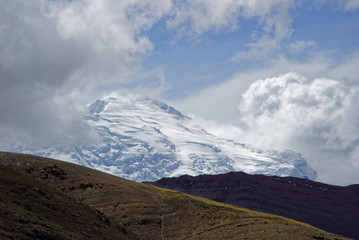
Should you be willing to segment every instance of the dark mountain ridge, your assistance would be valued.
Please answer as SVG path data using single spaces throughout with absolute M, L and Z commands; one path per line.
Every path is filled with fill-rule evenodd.
M 283 216 L 307 223 L 330 232 L 354 238 L 359 240 L 359 185 L 353 185 L 345 187 L 331 185 L 299 178 L 256 175 L 251 175 L 241 172 L 231 172 L 227 174 L 211 175 L 202 175 L 194 177 L 186 175 L 174 178 L 163 178 L 151 184 L 161 187 L 174 190 L 193 195 L 211 199 L 215 201 L 232 204 L 248 208 L 254 210 Z

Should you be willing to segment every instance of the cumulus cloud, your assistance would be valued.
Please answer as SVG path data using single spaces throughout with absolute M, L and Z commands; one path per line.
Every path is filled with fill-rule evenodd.
M 2 6 L 0 10 L 0 94 L 1 98 L 0 109 L 0 132 L 2 136 L 6 136 L 7 140 L 1 142 L 11 146 L 22 141 L 29 145 L 40 144 L 53 144 L 68 138 L 76 138 L 80 141 L 89 138 L 87 131 L 80 123 L 82 118 L 86 111 L 85 107 L 87 102 L 92 99 L 94 94 L 109 85 L 120 82 L 128 82 L 141 58 L 153 49 L 153 45 L 145 34 L 158 20 L 171 10 L 171 0 L 151 1 L 102 1 L 98 0 L 68 1 L 44 1 L 40 0 L 28 1 L 12 1 L 0 0 Z
M 91 70 L 95 68 L 108 78 L 112 76 L 106 72 L 118 71 L 113 74 L 118 82 L 118 75 L 119 76 L 130 69 L 138 61 L 138 57 L 140 57 L 153 49 L 153 43 L 145 36 L 144 32 L 150 28 L 164 15 L 168 13 L 171 7 L 171 3 L 169 0 L 153 1 L 91 1 L 84 1 L 76 1 L 60 5 L 56 2 L 49 5 L 50 12 L 48 16 L 56 21 L 57 32 L 60 39 L 71 42 L 73 44 L 79 44 L 88 55 L 86 57 L 88 67 L 85 72 L 92 72 Z
M 234 75 L 219 84 L 213 85 L 190 95 L 185 99 L 180 101 L 176 101 L 171 104 L 178 106 L 185 112 L 190 112 L 203 117 L 216 120 L 222 122 L 234 124 L 238 124 L 238 113 L 237 107 L 240 102 L 240 97 L 249 87 L 252 83 L 259 79 L 263 79 L 277 76 L 286 72 L 291 71 L 302 73 L 309 79 L 324 78 L 334 79 L 347 85 L 356 84 L 359 80 L 357 76 L 359 75 L 359 68 L 357 67 L 359 63 L 359 56 L 355 54 L 346 58 L 339 63 L 330 58 L 325 55 L 318 55 L 314 56 L 306 61 L 299 61 L 282 57 L 268 60 L 266 67 L 249 69 L 235 73 Z
M 239 106 L 241 120 L 246 127 L 242 138 L 247 142 L 258 147 L 281 148 L 290 148 L 310 155 L 309 157 L 323 178 L 327 178 L 328 174 L 332 174 L 332 169 L 328 170 L 328 165 L 333 165 L 334 169 L 337 165 L 346 166 L 346 171 L 358 169 L 356 161 L 359 138 L 359 112 L 356 105 L 359 99 L 359 85 L 348 86 L 335 80 L 320 78 L 310 80 L 301 75 L 294 73 L 288 73 L 277 77 L 262 79 L 253 83 L 241 97 L 241 102 Z M 322 152 L 332 152 L 335 157 L 340 155 L 343 159 L 336 159 L 333 164 L 333 159 L 321 159 Z M 314 162 L 319 158 L 321 162 Z
M 191 112 L 208 119 L 212 119 L 220 123 L 227 123 L 226 126 L 210 123 L 206 125 L 212 133 L 244 143 L 248 142 L 259 147 L 264 147 L 281 149 L 286 148 L 294 150 L 302 154 L 319 173 L 319 180 L 337 184 L 357 183 L 359 179 L 357 173 L 359 169 L 353 166 L 353 162 L 357 162 L 354 150 L 358 144 L 358 112 L 354 104 L 358 102 L 359 70 L 359 56 L 355 54 L 348 56 L 340 62 L 335 61 L 325 55 L 318 54 L 305 61 L 290 60 L 283 57 L 270 60 L 267 67 L 251 69 L 239 72 L 220 84 L 211 86 L 190 96 L 183 101 L 171 103 L 185 112 Z M 289 70 L 304 74 L 296 74 L 282 75 Z M 332 174 L 334 167 L 338 172 L 337 176 Z M 247 95 L 246 101 L 242 98 L 242 94 Z M 240 105 L 244 106 L 243 110 L 238 109 Z M 303 100 L 295 99 L 302 96 Z M 254 111 L 258 111 L 258 117 Z M 233 124 L 232 128 L 228 125 Z
M 257 129 L 253 138 L 258 139 L 258 136 L 267 136 L 270 139 L 261 138 L 262 144 L 282 146 L 287 144 L 293 134 L 304 133 L 305 137 L 314 138 L 318 138 L 321 148 L 340 149 L 350 147 L 359 137 L 356 132 L 357 128 L 357 114 L 355 110 L 353 113 L 353 105 L 358 95 L 358 87 L 353 87 L 349 88 L 334 80 L 326 79 L 322 78 L 311 81 L 300 75 L 293 73 L 289 73 L 278 77 L 255 81 L 242 96 L 240 107 L 241 119 L 249 129 Z M 264 134 L 267 132 L 271 134 Z

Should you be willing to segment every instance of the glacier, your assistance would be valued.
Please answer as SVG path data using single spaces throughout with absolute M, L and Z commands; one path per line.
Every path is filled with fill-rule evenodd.
M 252 148 L 232 140 L 224 139 L 209 133 L 201 127 L 193 127 L 190 118 L 174 108 L 160 101 L 145 97 L 130 95 L 129 96 L 107 97 L 97 100 L 88 107 L 88 113 L 84 120 L 98 135 L 98 141 L 94 143 L 80 144 L 73 146 L 53 146 L 42 149 L 30 150 L 23 147 L 22 152 L 63 160 L 79 164 L 135 181 L 154 181 L 164 177 L 173 177 L 187 174 L 193 176 L 203 174 L 217 174 L 235 171 L 241 171 L 251 174 L 259 174 L 296 177 L 315 180 L 317 176 L 316 171 L 312 169 L 301 155 L 290 150 L 279 151 L 275 150 L 261 150 Z

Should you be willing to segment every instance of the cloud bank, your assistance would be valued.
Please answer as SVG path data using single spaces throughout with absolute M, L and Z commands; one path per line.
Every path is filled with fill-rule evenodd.
M 359 101 L 359 84 L 348 85 L 335 80 L 320 78 L 310 80 L 296 73 L 289 73 L 273 78 L 268 78 L 254 82 L 242 96 L 239 107 L 241 119 L 246 128 L 243 134 L 243 139 L 250 144 L 262 147 L 288 148 L 296 150 L 306 155 L 318 171 L 321 179 L 326 180 L 337 181 L 344 176 L 354 182 L 359 180 L 357 174 L 359 170 L 358 158 L 359 140 L 359 111 L 357 105 Z M 338 172 L 338 179 L 333 178 L 333 172 Z
M 80 141 L 90 138 L 88 130 L 81 125 L 81 120 L 86 110 L 86 103 L 103 90 L 116 83 L 127 83 L 140 62 L 141 57 L 152 51 L 153 45 L 150 40 L 146 37 L 145 32 L 165 14 L 169 13 L 171 6 L 171 1 L 102 1 L 98 0 L 70 1 L 43 1 L 39 0 L 29 1 L 11 1 L 1 0 L 0 19 L 0 69 L 1 83 L 0 94 L 1 98 L 0 111 L 0 134 L 9 138 L 1 143 L 12 146 L 15 142 L 19 144 L 24 141 L 27 145 L 41 144 L 52 144 L 72 139 Z
M 301 137 L 306 142 L 316 141 L 318 148 L 338 150 L 353 148 L 359 139 L 359 113 L 356 104 L 359 99 L 359 86 L 355 85 L 349 87 L 337 81 L 329 79 L 321 78 L 310 80 L 296 73 L 289 73 L 273 78 L 268 78 L 263 80 L 259 80 L 253 83 L 246 92 L 242 94 L 241 101 L 239 108 L 242 121 L 250 131 L 247 140 L 253 139 L 250 142 L 263 145 L 288 146 L 288 142 L 292 141 L 294 134 L 296 139 Z
M 84 105 L 96 97 L 127 84 L 140 85 L 137 81 L 147 81 L 138 76 L 142 58 L 152 53 L 156 46 L 146 34 L 156 23 L 162 20 L 173 33 L 198 38 L 207 32 L 238 28 L 241 19 L 255 18 L 260 21 L 266 33 L 280 32 L 281 19 L 276 19 L 276 13 L 282 1 L 275 0 L 267 1 L 263 4 L 259 1 L 210 1 L 136 0 L 110 1 L 92 0 L 64 1 L 36 0 L 30 1 L 13 0 L 12 1 L 0 0 L 2 6 L 0 10 L 0 73 L 1 79 L 0 134 L 9 138 L 2 144 L 24 141 L 28 144 L 51 144 L 67 138 L 79 138 L 79 142 L 89 138 L 86 130 L 79 123 L 86 110 Z M 165 77 L 161 77 L 161 87 L 165 85 Z
M 336 184 L 348 184 L 358 182 L 359 160 L 359 110 L 357 106 L 359 99 L 359 83 L 350 84 L 327 78 L 317 78 L 309 79 L 297 73 L 291 72 L 274 77 L 261 79 L 252 83 L 240 97 L 238 107 L 239 112 L 237 116 L 239 121 L 236 125 L 220 124 L 200 119 L 195 120 L 202 126 L 206 126 L 209 131 L 220 136 L 246 143 L 260 149 L 291 149 L 301 153 L 318 172 L 319 180 Z

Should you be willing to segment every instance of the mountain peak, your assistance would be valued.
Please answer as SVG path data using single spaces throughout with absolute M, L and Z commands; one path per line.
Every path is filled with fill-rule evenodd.
M 90 114 L 95 114 L 104 111 L 106 105 L 110 103 L 115 110 L 116 111 L 120 110 L 120 108 L 130 110 L 130 109 L 135 110 L 148 110 L 157 112 L 158 110 L 164 113 L 172 114 L 174 117 L 185 118 L 189 117 L 185 116 L 179 111 L 173 107 L 168 105 L 161 101 L 147 97 L 144 97 L 136 95 L 129 95 L 127 96 L 111 97 L 107 97 L 103 99 L 98 99 L 88 107 Z
M 193 127 L 192 120 L 174 108 L 160 101 L 140 96 L 118 96 L 99 99 L 89 106 L 89 113 L 85 119 L 86 124 L 98 134 L 98 141 L 94 144 L 81 144 L 69 147 L 59 146 L 28 152 L 73 162 L 136 181 L 153 181 L 165 177 L 171 177 L 186 174 L 190 175 L 226 173 L 232 171 L 243 171 L 247 173 L 297 177 L 311 179 L 316 179 L 316 173 L 301 155 L 291 151 L 262 151 L 250 148 L 241 143 L 224 139 L 209 133 L 205 129 L 198 127 Z
M 160 101 L 153 99 L 149 101 L 151 102 L 151 103 L 157 106 L 161 109 L 167 112 L 168 113 L 175 115 L 181 118 L 189 118 L 185 116 L 181 113 L 181 112 L 171 106 L 168 105 Z

